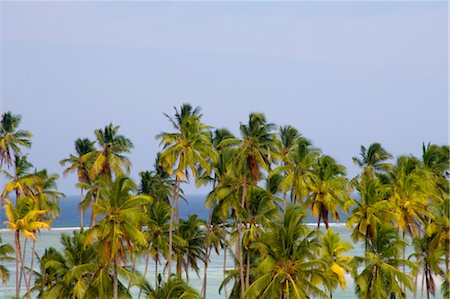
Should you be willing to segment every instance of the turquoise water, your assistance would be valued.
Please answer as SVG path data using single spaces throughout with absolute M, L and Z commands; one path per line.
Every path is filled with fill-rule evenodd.
M 78 197 L 70 197 L 61 203 L 61 217 L 54 222 L 52 230 L 43 230 L 40 234 L 36 246 L 36 250 L 39 255 L 43 253 L 45 249 L 51 246 L 57 249 L 61 249 L 60 237 L 63 232 L 70 234 L 79 224 L 79 216 L 77 207 Z M 208 268 L 208 277 L 207 298 L 212 299 L 225 298 L 224 294 L 219 294 L 218 290 L 223 278 L 223 255 L 216 255 L 213 251 L 211 257 L 211 262 Z M 180 215 L 183 219 L 189 214 L 197 213 L 203 219 L 207 218 L 208 212 L 203 203 L 204 197 L 200 196 L 195 196 L 189 198 L 190 204 L 183 203 L 180 207 Z M 5 285 L 0 285 L 0 298 L 9 298 L 15 294 L 15 262 L 11 261 L 3 264 L 10 270 L 10 281 Z M 349 274 L 347 277 L 347 288 L 344 290 L 337 288 L 333 294 L 333 298 L 356 298 L 353 281 Z M 331 225 L 333 230 L 339 233 L 341 238 L 351 243 L 350 232 L 343 223 L 333 223 Z M 189 273 L 190 279 L 189 284 L 200 291 L 203 277 L 203 268 L 199 277 L 193 272 Z M 346 254 L 350 256 L 362 256 L 364 252 L 363 244 L 354 244 L 354 248 Z M 14 244 L 13 233 L 4 229 L 0 233 L 4 243 Z M 154 285 L 155 277 L 154 270 L 156 265 L 152 262 L 150 262 L 147 278 L 152 285 Z M 144 271 L 145 263 L 142 259 L 138 264 L 137 268 L 142 274 Z M 231 256 L 227 256 L 228 270 L 233 268 Z M 0 220 L 3 225 L 4 215 L 0 215 Z M 27 252 L 26 260 L 30 261 L 30 254 Z M 316 223 L 310 223 L 310 227 L 316 227 Z M 438 290 L 439 288 L 439 282 L 436 278 L 436 284 Z M 85 223 L 88 223 L 88 217 L 85 217 Z M 408 298 L 413 298 L 412 294 L 408 294 Z M 419 290 L 417 298 L 421 298 Z M 132 291 L 137 296 L 137 290 Z M 439 294 L 436 298 L 442 298 Z M 419 287 L 421 281 L 419 278 Z

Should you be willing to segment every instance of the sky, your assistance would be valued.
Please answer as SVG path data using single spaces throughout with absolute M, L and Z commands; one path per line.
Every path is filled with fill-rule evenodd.
M 250 112 L 263 112 L 269 122 L 279 125 L 293 125 L 326 154 L 332 156 L 347 168 L 349 177 L 356 175 L 358 171 L 351 158 L 359 154 L 360 146 L 379 142 L 394 155 L 420 155 L 422 143 L 448 144 L 448 4 L 444 2 L 147 2 L 23 2 L 2 1 L 0 5 L 1 32 L 0 99 L 1 111 L 11 111 L 22 116 L 21 128 L 33 132 L 32 149 L 24 151 L 36 168 L 60 174 L 59 189 L 67 194 L 77 194 L 75 174 L 63 179 L 59 161 L 74 153 L 74 141 L 78 138 L 94 138 L 93 131 L 109 124 L 120 125 L 119 132 L 132 140 L 134 148 L 129 156 L 133 164 L 131 176 L 137 180 L 139 171 L 152 169 L 156 154 L 161 148 L 155 138 L 156 134 L 173 130 L 164 113 L 174 115 L 174 108 L 186 102 L 202 108 L 204 122 L 214 127 L 225 127 L 239 136 L 239 124 L 247 122 Z M 207 188 L 197 189 L 192 185 L 185 186 L 185 193 L 207 193 Z

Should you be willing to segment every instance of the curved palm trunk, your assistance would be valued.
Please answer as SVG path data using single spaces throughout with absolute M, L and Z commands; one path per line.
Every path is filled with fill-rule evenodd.
M 211 248 L 209 246 L 207 249 L 205 263 L 204 274 L 202 287 L 201 294 L 204 299 L 206 296 L 207 279 L 207 275 L 209 260 Z
M 24 240 L 23 251 L 23 253 L 21 257 L 21 263 L 26 260 L 26 255 L 27 241 L 28 241 L 26 237 Z M 23 271 L 21 270 L 19 278 L 19 288 L 21 287 L 22 283 L 23 276 L 26 281 L 26 275 L 24 269 Z M 19 248 L 20 252 L 22 252 L 22 250 L 23 249 Z M 20 239 L 19 241 L 19 246 L 20 244 Z
M 238 233 L 236 247 L 236 253 L 238 257 L 239 261 L 239 268 L 240 284 L 240 288 L 241 292 L 240 297 L 244 297 L 243 296 L 245 292 L 245 284 L 243 268 L 244 267 L 243 262 L 242 245 L 241 243 L 242 225 L 241 221 L 238 218 Z M 247 188 L 246 183 L 244 180 L 242 195 L 241 200 L 241 205 L 243 209 L 245 206 Z
M 21 265 L 21 267 L 19 283 L 18 287 L 19 289 L 16 288 L 16 293 L 20 292 L 20 287 L 21 283 L 20 280 L 22 279 L 22 275 L 25 282 L 27 293 L 27 297 L 30 298 L 31 298 L 30 292 L 30 288 L 28 282 L 26 278 L 24 260 L 22 259 L 22 255 L 20 254 L 21 250 L 20 241 L 19 231 L 17 229 L 16 231 L 16 245 L 18 249 L 19 254 L 15 256 L 17 256 L 19 257 L 19 261 Z M 24 250 L 25 252 L 25 247 Z
M 35 252 L 36 239 L 34 239 L 33 242 L 31 254 L 31 262 L 29 275 L 28 280 L 28 285 L 31 285 L 31 281 L 32 277 L 34 264 L 35 256 L 36 255 Z
M 174 204 L 176 204 L 178 197 L 178 191 L 179 179 L 177 175 L 176 177 L 173 192 L 174 195 L 173 204 L 171 204 L 171 212 L 169 226 L 169 246 L 168 267 L 168 277 L 170 277 L 172 273 L 172 261 L 173 241 L 173 236 L 174 216 L 174 208 L 175 210 Z
M 114 269 L 113 286 L 113 297 L 114 299 L 118 299 L 118 275 L 117 271 L 118 263 L 118 257 L 117 252 L 114 256 Z

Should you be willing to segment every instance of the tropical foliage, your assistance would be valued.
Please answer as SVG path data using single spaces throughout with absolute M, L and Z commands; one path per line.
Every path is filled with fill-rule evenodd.
M 153 169 L 141 170 L 137 184 L 130 176 L 132 141 L 119 132 L 120 127 L 110 124 L 94 131 L 93 139 L 80 138 L 75 141 L 75 153 L 60 161 L 65 176 L 76 172 L 74 183 L 80 190 L 80 230 L 61 237 L 61 251 L 49 246 L 42 253 L 35 248 L 41 230 L 51 228 L 55 218 L 59 216 L 59 202 L 65 197 L 56 186 L 58 176 L 43 169 L 34 169 L 23 150 L 31 147 L 31 133 L 19 129 L 20 117 L 9 112 L 3 114 L 0 126 L 0 170 L 5 181 L 1 195 L 6 218 L 5 225 L 11 232 L 13 246 L 0 242 L 0 280 L 9 281 L 9 271 L 4 263 L 11 260 L 15 262 L 15 296 L 47 298 L 206 298 L 212 255 L 223 255 L 223 281 L 219 291 L 229 298 L 333 298 L 338 290 L 354 286 L 356 296 L 363 298 L 404 298 L 412 296 L 448 296 L 450 288 L 450 201 L 448 175 L 450 161 L 448 145 L 422 144 L 422 156 L 393 156 L 378 142 L 360 148 L 360 154 L 351 159 L 361 170 L 354 178 L 347 178 L 345 167 L 333 157 L 324 153 L 292 125 L 277 127 L 261 113 L 251 113 L 246 122 L 240 124 L 237 138 L 226 128 L 216 129 L 203 123 L 200 108 L 183 103 L 172 116 L 165 114 L 173 128 L 156 136 L 162 146 Z M 210 190 L 204 201 L 210 216 L 202 220 L 198 214 L 180 218 L 180 200 L 185 199 L 183 187 L 192 181 Z M 342 239 L 330 221 L 345 221 L 350 237 Z M 188 284 L 196 277 L 203 280 L 201 290 L 196 290 Z M 84 214 L 91 210 L 89 227 L 83 223 Z

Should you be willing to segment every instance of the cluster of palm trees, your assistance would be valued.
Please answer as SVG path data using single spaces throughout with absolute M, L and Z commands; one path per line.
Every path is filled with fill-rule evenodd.
M 227 298 L 331 298 L 337 287 L 346 288 L 346 276 L 353 276 L 357 294 L 362 298 L 404 298 L 408 292 L 415 292 L 420 283 L 428 296 L 437 294 L 435 280 L 440 277 L 442 295 L 449 296 L 449 244 L 450 240 L 449 185 L 443 173 L 449 169 L 449 146 L 424 145 L 422 157 L 402 156 L 392 163 L 392 157 L 378 142 L 361 149 L 361 155 L 352 159 L 361 169 L 360 175 L 350 180 L 346 178 L 345 168 L 330 156 L 324 154 L 291 125 L 278 128 L 259 113 L 250 113 L 248 122 L 239 124 L 240 137 L 236 137 L 228 129 L 215 129 L 203 123 L 200 108 L 185 104 L 175 110 L 174 116 L 166 115 L 174 130 L 157 135 L 162 151 L 157 155 L 154 171 L 141 171 L 138 185 L 129 176 L 131 164 L 126 155 L 133 147 L 132 141 L 118 133 L 119 127 L 111 124 L 94 132 L 96 140 L 78 139 L 74 142 L 76 153 L 61 161 L 66 173 L 76 172 L 81 195 L 80 205 L 80 232 L 62 236 L 64 253 L 49 247 L 41 257 L 31 248 L 31 266 L 25 266 L 26 240 L 31 239 L 34 245 L 39 229 L 51 227 L 51 220 L 58 215 L 58 201 L 63 195 L 56 191 L 56 175 L 48 175 L 45 170 L 30 172 L 32 166 L 20 152 L 20 147 L 29 147 L 31 134 L 17 129 L 20 118 L 9 113 L 3 115 L 0 145 L 1 161 L 14 169 L 14 173 L 4 172 L 9 179 L 2 194 L 9 228 L 15 231 L 17 298 L 23 281 L 29 297 L 34 291 L 40 297 L 107 298 L 130 297 L 132 291 L 148 298 L 206 298 L 208 269 L 213 251 L 224 258 L 223 265 L 224 279 L 219 291 Z M 205 201 L 210 216 L 203 220 L 194 215 L 182 220 L 179 215 L 179 201 L 184 199 L 182 185 L 190 181 L 211 187 Z M 346 222 L 356 247 L 363 243 L 364 256 L 351 257 L 345 254 L 354 247 L 340 238 L 329 225 L 329 221 L 339 221 L 344 214 L 348 215 Z M 190 272 L 200 273 L 204 268 L 202 288 L 199 293 L 189 286 Z M 154 263 L 154 282 L 147 281 L 150 258 Z M 89 228 L 82 222 L 87 211 L 91 213 Z M 305 225 L 309 216 L 315 219 L 317 227 Z M 136 270 L 140 261 L 146 261 L 143 273 Z M 39 269 L 32 271 L 35 255 L 39 260 Z

